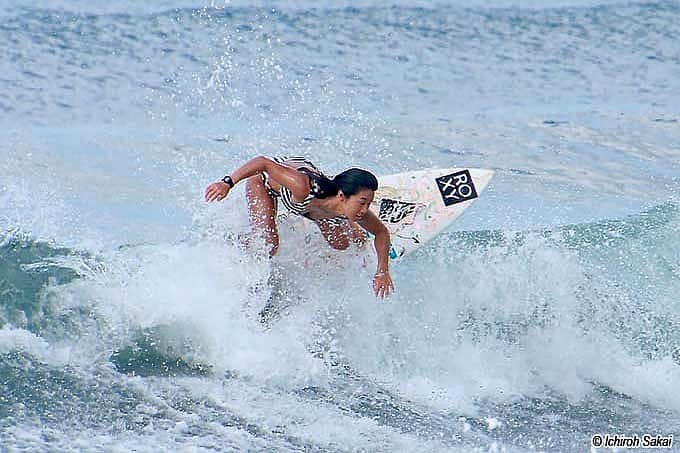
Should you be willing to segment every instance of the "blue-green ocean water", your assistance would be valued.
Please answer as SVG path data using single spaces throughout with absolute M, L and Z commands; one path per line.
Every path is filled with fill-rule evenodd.
M 0 328 L 0 451 L 588 451 L 592 434 L 680 434 L 680 160 L 679 1 L 520 1 L 272 2 L 169 0 L 154 3 L 50 0 L 38 2 L 0 2 Z M 385 302 L 373 298 L 370 285 L 371 268 L 358 268 L 351 254 L 306 251 L 295 232 L 282 228 L 281 255 L 274 264 L 245 252 L 236 239 L 248 229 L 243 189 L 215 206 L 202 202 L 203 188 L 255 154 L 307 154 L 329 174 L 357 165 L 381 174 L 432 167 L 482 167 L 497 171 L 488 189 L 451 229 L 392 269 L 397 292 Z M 271 291 L 282 292 L 287 305 L 280 319 L 266 329 L 257 318 Z M 268 287 L 272 271 L 287 275 L 282 287 Z

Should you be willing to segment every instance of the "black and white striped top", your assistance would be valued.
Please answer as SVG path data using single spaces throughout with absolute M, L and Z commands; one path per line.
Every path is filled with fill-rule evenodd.
M 273 196 L 279 198 L 286 209 L 291 213 L 304 216 L 308 211 L 308 207 L 311 201 L 319 195 L 320 189 L 313 175 L 324 176 L 322 172 L 311 162 L 305 158 L 296 156 L 292 157 L 270 157 L 270 159 L 276 162 L 296 169 L 297 170 L 310 175 L 310 181 L 311 189 L 309 194 L 303 201 L 299 202 L 294 201 L 292 193 L 287 187 L 281 186 L 279 192 L 274 191 L 269 184 L 269 175 L 263 171 L 263 179 L 269 193 Z

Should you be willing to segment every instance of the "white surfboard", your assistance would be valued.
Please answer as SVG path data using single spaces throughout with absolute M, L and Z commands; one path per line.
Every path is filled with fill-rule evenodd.
M 458 218 L 479 196 L 486 187 L 494 174 L 492 170 L 469 168 L 450 168 L 446 169 L 429 169 L 402 173 L 378 177 L 379 187 L 370 208 L 385 224 L 391 232 L 390 259 L 394 261 L 402 258 L 428 242 Z M 318 229 L 309 221 L 297 225 L 294 229 Z M 372 244 L 367 249 L 373 250 Z
M 390 259 L 395 260 L 400 259 L 428 242 L 457 219 L 466 208 L 470 206 L 486 187 L 494 174 L 491 170 L 468 168 L 450 168 L 446 169 L 430 169 L 384 176 L 379 178 L 379 188 L 375 195 L 371 208 L 389 229 L 391 234 Z

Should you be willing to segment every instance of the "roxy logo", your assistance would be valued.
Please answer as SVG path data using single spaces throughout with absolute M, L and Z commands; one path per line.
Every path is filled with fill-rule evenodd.
M 421 204 L 405 202 L 386 198 L 381 200 L 379 212 L 379 218 L 384 222 L 392 224 L 396 224 L 400 223 L 405 224 L 412 224 L 418 211 L 423 205 Z
M 447 206 L 476 198 L 478 196 L 470 174 L 468 170 L 463 170 L 452 174 L 436 178 L 437 185 L 442 196 L 445 206 Z

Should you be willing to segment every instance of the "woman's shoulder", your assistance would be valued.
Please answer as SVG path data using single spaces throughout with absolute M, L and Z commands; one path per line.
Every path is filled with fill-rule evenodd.
M 297 164 L 301 165 L 305 164 L 314 166 L 312 161 L 306 157 L 302 156 L 291 156 L 288 155 L 284 156 L 277 156 L 273 158 L 278 161 L 283 162 L 290 164 Z
M 305 170 L 306 172 L 313 173 L 320 176 L 324 176 L 323 172 L 319 169 L 315 163 L 309 159 L 303 156 L 284 156 L 276 158 L 278 163 L 292 167 L 298 170 Z

